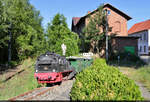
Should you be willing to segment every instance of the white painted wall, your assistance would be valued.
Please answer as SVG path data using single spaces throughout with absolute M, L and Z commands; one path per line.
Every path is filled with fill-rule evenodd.
M 148 45 L 150 48 L 150 28 L 148 31 Z
M 148 54 L 149 53 L 148 48 L 148 47 L 150 44 L 150 30 L 146 30 L 144 31 L 138 32 L 133 34 L 129 34 L 129 36 L 136 36 L 140 37 L 138 40 L 138 54 Z M 144 45 L 146 49 L 145 50 L 144 52 Z M 141 52 L 140 50 L 141 47 Z
M 149 54 L 150 52 L 150 28 L 148 31 L 148 42 Z

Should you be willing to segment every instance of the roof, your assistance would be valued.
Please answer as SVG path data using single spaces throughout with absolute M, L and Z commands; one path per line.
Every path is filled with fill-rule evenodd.
M 141 37 L 133 36 L 110 36 L 113 38 L 128 38 L 126 39 L 131 38 L 137 39 Z
M 117 12 L 121 15 L 122 15 L 128 20 L 132 19 L 132 18 L 123 12 L 113 6 L 108 3 L 107 3 L 103 5 L 103 8 L 108 7 Z M 87 15 L 92 14 L 97 11 L 98 11 L 98 7 L 97 9 L 91 12 L 84 16 L 89 16 Z
M 78 23 L 81 17 L 73 17 L 72 19 L 74 26 Z
M 104 3 L 104 8 L 107 7 L 108 7 L 117 12 L 128 20 L 132 19 L 132 18 L 123 12 L 111 5 L 107 3 L 105 5 Z M 90 12 L 84 16 L 82 17 L 74 17 L 72 18 L 74 26 L 75 25 L 77 25 L 80 21 L 81 20 L 83 19 L 89 15 L 90 15 L 96 12 L 97 10 L 98 12 L 98 7 L 97 9 L 92 11 L 93 12 Z
M 150 29 L 150 19 L 139 23 L 134 24 L 128 31 L 128 34 L 132 34 L 138 32 Z

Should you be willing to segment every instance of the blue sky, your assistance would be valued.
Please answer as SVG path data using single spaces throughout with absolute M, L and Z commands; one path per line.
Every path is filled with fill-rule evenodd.
M 132 19 L 128 21 L 128 29 L 134 24 L 138 22 L 139 22 L 150 19 L 150 8 L 149 3 L 150 5 L 150 0 L 30 0 L 30 2 L 36 9 L 40 11 L 41 15 L 43 18 L 43 26 L 46 27 L 47 23 L 51 21 L 55 15 L 55 14 L 59 13 L 64 14 L 64 15 L 67 19 L 67 21 L 69 28 L 71 28 L 72 18 L 73 17 L 80 17 L 85 15 L 88 11 L 92 11 L 98 7 L 101 3 L 109 3 L 115 7 L 122 11 L 131 17 L 132 17 Z

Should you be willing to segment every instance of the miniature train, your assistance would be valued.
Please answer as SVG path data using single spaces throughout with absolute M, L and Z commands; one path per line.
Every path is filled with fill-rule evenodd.
M 34 77 L 37 79 L 38 83 L 55 83 L 62 82 L 62 80 L 67 79 L 71 79 L 76 73 L 76 71 L 74 69 L 66 59 L 64 56 L 61 56 L 55 53 L 50 52 L 46 52 L 45 54 L 40 55 L 37 59 L 35 67 L 35 70 Z

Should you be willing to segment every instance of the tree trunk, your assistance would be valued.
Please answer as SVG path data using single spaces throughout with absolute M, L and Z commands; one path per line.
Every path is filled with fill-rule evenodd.
M 94 41 L 91 41 L 90 53 L 91 52 L 95 53 L 94 52 L 94 50 L 95 44 L 94 46 Z

